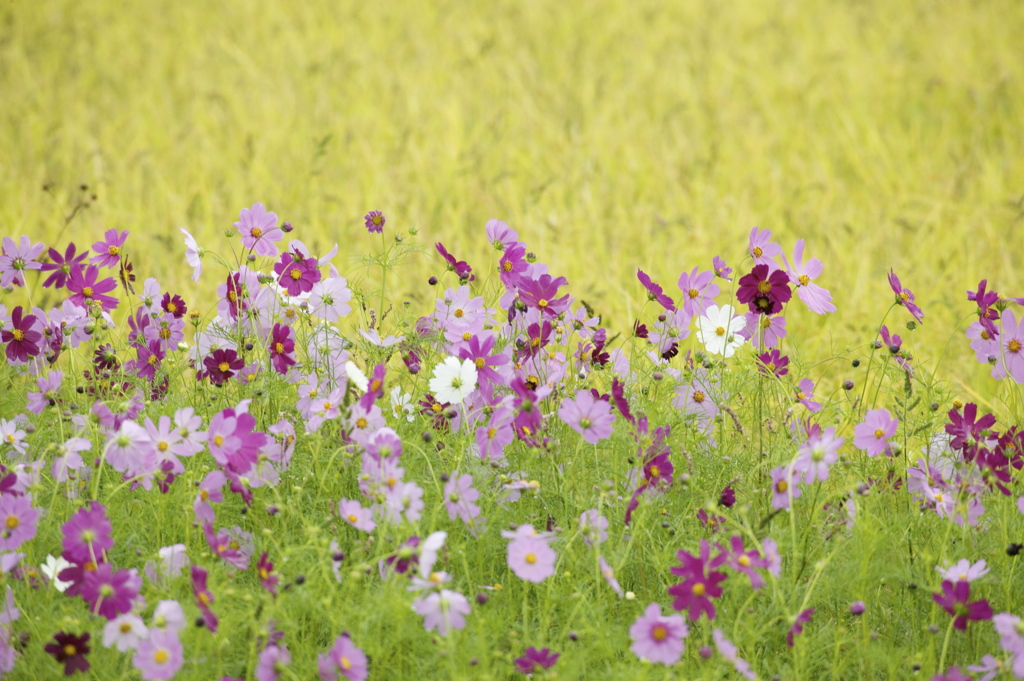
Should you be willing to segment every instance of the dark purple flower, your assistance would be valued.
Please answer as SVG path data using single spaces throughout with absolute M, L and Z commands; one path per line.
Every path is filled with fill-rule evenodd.
M 647 291 L 649 300 L 656 301 L 669 311 L 675 311 L 675 306 L 673 300 L 668 296 L 664 294 L 661 286 L 653 282 L 649 276 L 638 268 L 637 273 L 638 279 Z
M 64 255 L 52 247 L 47 250 L 51 262 L 41 264 L 40 271 L 53 273 L 43 282 L 43 287 L 47 288 L 52 286 L 59 289 L 65 287 L 71 270 L 75 265 L 82 265 L 88 255 L 87 251 L 76 255 L 76 247 L 74 243 L 70 243 L 67 247 Z
M 293 356 L 295 350 L 294 331 L 292 327 L 275 322 L 268 346 L 272 366 L 276 372 L 283 375 L 287 373 L 289 368 L 297 363 Z M 239 359 L 243 367 L 245 362 Z
M 382 233 L 383 227 L 386 223 L 386 219 L 382 212 L 374 210 L 369 212 L 364 216 L 365 226 L 369 233 Z
M 164 293 L 161 302 L 161 308 L 167 313 L 172 315 L 177 319 L 182 318 L 187 312 L 187 307 L 184 301 L 180 296 L 176 294 L 172 297 L 170 293 Z
M 762 264 L 754 267 L 750 273 L 741 278 L 738 283 L 739 287 L 736 294 L 739 302 L 748 304 L 751 312 L 769 315 L 781 312 L 783 304 L 789 301 L 792 295 L 787 274 L 781 270 L 770 271 L 768 265 Z
M 912 315 L 919 323 L 923 323 L 923 312 L 920 307 L 916 304 L 914 295 L 910 290 L 903 287 L 898 277 L 891 268 L 888 278 L 889 283 L 893 291 L 896 295 L 896 302 L 901 305 L 905 306 Z
M 69 299 L 73 304 L 88 309 L 92 301 L 97 301 L 102 305 L 103 309 L 108 311 L 117 307 L 118 303 L 117 299 L 106 294 L 114 291 L 117 287 L 116 281 L 111 277 L 99 280 L 99 268 L 94 265 L 90 265 L 85 269 L 80 265 L 74 265 L 71 270 L 66 287 L 72 294 Z
M 59 631 L 54 637 L 55 643 L 49 643 L 43 648 L 46 652 L 54 656 L 58 663 L 63 664 L 65 676 L 69 676 L 78 671 L 87 672 L 91 666 L 85 656 L 91 651 L 88 642 L 91 635 L 87 632 L 79 636 Z
M 525 651 L 524 656 L 515 659 L 516 671 L 525 674 L 531 674 L 538 670 L 551 668 L 557 661 L 561 654 L 551 652 L 549 648 L 537 649 L 533 647 L 528 647 Z
M 803 624 L 810 622 L 815 609 L 804 609 L 799 613 L 787 633 L 786 639 L 789 647 L 793 647 L 794 643 L 794 637 L 802 633 L 803 631 Z
M 116 351 L 110 343 L 100 345 L 94 353 L 93 364 L 99 370 L 110 370 L 119 366 L 119 362 L 117 358 Z
M 32 329 L 38 318 L 34 315 L 23 316 L 23 308 L 19 306 L 13 309 L 11 317 L 11 330 L 4 329 L 0 334 L 0 339 L 7 344 L 5 349 L 6 355 L 10 361 L 27 362 L 29 358 L 40 354 L 39 342 L 42 338 L 42 334 Z
M 990 413 L 977 419 L 978 408 L 975 403 L 968 403 L 963 408 L 963 414 L 952 408 L 948 413 L 949 423 L 945 425 L 945 432 L 953 437 L 950 443 L 950 449 L 962 451 L 966 460 L 971 461 L 980 442 L 993 434 L 989 432 L 996 422 L 996 418 Z
M 418 547 L 421 539 L 417 536 L 413 536 L 401 544 L 395 554 L 387 558 L 385 562 L 388 566 L 392 567 L 394 571 L 399 574 L 404 574 L 419 563 Z
M 218 385 L 222 384 L 232 377 L 244 367 L 244 362 L 233 349 L 216 349 L 204 359 L 205 373 L 200 376 L 210 377 L 211 384 Z
M 942 593 L 933 593 L 933 600 L 954 617 L 954 627 L 961 630 L 966 630 L 968 620 L 987 620 L 992 618 L 993 613 L 988 601 L 983 599 L 975 602 L 968 602 L 970 589 L 970 583 L 966 581 L 959 581 L 955 583 L 945 579 L 942 583 Z
M 719 502 L 720 505 L 726 508 L 732 508 L 736 500 L 735 490 L 730 486 L 726 486 L 722 491 L 720 495 Z

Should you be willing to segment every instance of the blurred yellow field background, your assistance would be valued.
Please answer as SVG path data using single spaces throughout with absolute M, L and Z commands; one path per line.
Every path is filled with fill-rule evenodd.
M 667 2 L 651 0 L 566 2 L 269 2 L 169 0 L 35 1 L 0 4 L 0 220 L 3 235 L 29 234 L 48 243 L 93 242 L 106 228 L 131 229 L 130 252 L 138 272 L 194 297 L 224 275 L 212 268 L 198 287 L 189 280 L 179 226 L 216 250 L 240 209 L 260 200 L 298 228 L 294 236 L 320 246 L 340 243 L 339 267 L 356 283 L 364 276 L 357 257 L 380 246 L 362 227 L 362 214 L 380 208 L 395 230 L 417 225 L 425 242 L 440 240 L 479 270 L 493 262 L 482 232 L 488 218 L 502 218 L 618 331 L 626 332 L 644 297 L 634 275 L 639 265 L 677 296 L 677 275 L 720 254 L 735 267 L 751 226 L 769 227 L 788 250 L 799 236 L 827 267 L 820 283 L 831 289 L 840 311 L 826 320 L 792 306 L 790 348 L 806 353 L 868 340 L 892 298 L 885 277 L 891 265 L 917 294 L 928 322 L 912 339 L 918 358 L 934 360 L 958 323 L 971 309 L 963 294 L 985 276 L 999 292 L 1024 295 L 1020 261 L 1024 243 L 1024 3 L 1008 0 Z M 432 254 L 409 269 L 401 285 L 422 310 L 434 292 L 423 283 L 441 262 Z M 984 376 L 959 332 L 948 357 L 963 359 L 958 376 Z M 99 199 L 63 229 L 84 182 Z

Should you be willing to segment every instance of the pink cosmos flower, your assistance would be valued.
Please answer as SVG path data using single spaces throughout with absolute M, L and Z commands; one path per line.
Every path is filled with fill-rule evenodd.
M 24 271 L 29 270 L 37 270 L 42 268 L 42 264 L 36 260 L 45 247 L 42 243 L 33 244 L 28 236 L 22 235 L 17 245 L 11 237 L 4 237 L 0 251 L 0 287 L 17 286 L 25 286 Z
M 523 657 L 516 658 L 514 661 L 517 671 L 524 674 L 532 674 L 539 670 L 552 668 L 561 654 L 551 652 L 548 648 L 538 649 L 529 646 L 525 651 Z
M 115 647 L 118 651 L 123 652 L 136 649 L 139 643 L 147 638 L 149 633 L 141 618 L 131 613 L 126 613 L 110 621 L 104 626 L 103 645 L 108 648 Z
M 138 595 L 142 585 L 142 579 L 135 570 L 119 570 L 115 572 L 110 563 L 101 563 L 93 570 L 85 570 L 81 586 L 81 596 L 89 605 L 92 612 L 110 620 L 132 609 L 132 603 Z
M 240 221 L 236 221 L 233 225 L 242 237 L 242 243 L 245 248 L 250 250 L 257 256 L 273 257 L 277 255 L 277 248 L 275 243 L 282 239 L 283 233 L 277 225 L 278 216 L 272 212 L 267 212 L 264 204 L 256 202 L 250 209 L 243 208 L 240 212 Z
M 624 592 L 621 586 L 615 576 L 614 570 L 607 562 L 603 556 L 599 556 L 599 568 L 602 575 L 608 584 L 617 595 L 621 598 L 624 596 Z
M 629 633 L 633 641 L 631 649 L 637 657 L 657 664 L 672 665 L 678 662 L 685 649 L 684 639 L 688 636 L 689 630 L 682 616 L 675 614 L 664 617 L 661 613 L 661 605 L 652 602 L 630 628 Z
M 149 681 L 161 681 L 171 679 L 175 676 L 182 666 L 184 661 L 184 652 L 177 633 L 158 629 L 150 630 L 148 637 L 140 642 L 132 661 L 135 668 L 140 671 L 142 679 Z
M 1002 330 L 999 337 L 999 341 L 1002 348 L 1002 358 L 998 368 L 1003 370 L 1001 377 L 1009 374 L 1014 381 L 1019 384 L 1024 383 L 1024 314 L 1018 324 L 1016 317 L 1011 309 L 1005 309 L 1002 313 Z M 994 369 L 993 376 L 997 375 Z
M 755 568 L 768 568 L 768 561 L 760 555 L 759 551 L 755 548 L 745 549 L 742 537 L 737 535 L 730 538 L 728 548 L 718 547 L 726 558 L 726 562 L 732 569 L 747 575 L 754 590 L 760 589 L 764 584 L 764 580 Z
M 63 375 L 61 371 L 53 370 L 48 375 L 37 378 L 36 382 L 39 392 L 32 392 L 27 395 L 26 409 L 32 413 L 41 414 L 47 407 L 56 405 L 60 388 L 62 384 Z
M 479 498 L 480 494 L 473 486 L 473 478 L 470 474 L 459 475 L 459 470 L 454 470 L 444 488 L 445 505 L 451 520 L 460 518 L 471 527 L 476 524 L 475 520 L 480 514 L 480 507 L 473 503 Z
M 511 408 L 503 405 L 496 408 L 492 413 L 486 425 L 477 428 L 475 432 L 476 442 L 479 456 L 486 461 L 500 462 L 504 460 L 504 450 L 515 438 L 515 432 L 512 424 L 515 414 Z
M 104 239 L 94 243 L 92 247 L 97 255 L 93 256 L 90 260 L 91 264 L 101 267 L 108 267 L 112 268 L 117 267 L 120 261 L 120 252 L 129 234 L 127 230 L 120 232 L 115 229 L 110 229 L 105 232 Z
M 318 656 L 318 671 L 322 681 L 337 681 L 339 673 L 350 681 L 365 681 L 368 675 L 368 660 L 365 654 L 353 644 L 347 634 L 342 634 L 335 642 L 331 650 Z
M 737 671 L 745 677 L 749 679 L 757 679 L 756 675 L 752 670 L 749 663 L 739 656 L 737 647 L 730 641 L 726 638 L 721 630 L 715 629 L 713 632 L 713 638 L 715 645 L 719 652 L 724 658 L 732 663 Z
M 715 304 L 715 298 L 720 292 L 720 287 L 714 282 L 715 273 L 706 271 L 697 273 L 699 269 L 695 267 L 688 275 L 685 271 L 679 278 L 678 285 L 683 294 L 683 311 L 691 318 L 703 315 L 709 307 Z
M 888 279 L 891 288 L 896 295 L 896 302 L 901 305 L 905 306 L 912 315 L 919 323 L 923 323 L 923 312 L 919 306 L 915 303 L 915 296 L 910 290 L 903 287 L 898 277 L 891 268 Z
M 554 574 L 557 555 L 554 550 L 549 547 L 547 539 L 534 531 L 533 526 L 529 524 L 519 526 L 507 548 L 507 564 L 516 576 L 521 579 L 535 583 L 539 583 Z M 503 536 L 507 537 L 509 533 L 503 532 Z
M 972 564 L 968 559 L 962 559 L 953 566 L 943 569 L 936 565 L 936 570 L 940 572 L 944 580 L 955 582 L 961 581 L 972 582 L 982 577 L 990 571 L 985 560 L 980 560 Z
M 811 282 L 822 274 L 823 268 L 822 262 L 815 257 L 803 263 L 804 239 L 798 239 L 795 246 L 792 265 L 783 254 L 783 261 L 792 284 L 797 290 L 797 295 L 814 313 L 821 314 L 835 312 L 836 308 L 832 301 L 832 297 L 829 291 Z
M 374 210 L 367 213 L 364 217 L 365 226 L 369 233 L 382 233 L 383 228 L 386 223 L 386 219 L 381 211 Z
M 797 616 L 787 633 L 786 639 L 789 647 L 794 647 L 794 638 L 803 632 L 803 624 L 810 622 L 815 609 L 803 609 Z
M 720 584 L 728 575 L 714 569 L 726 562 L 726 557 L 723 553 L 711 558 L 711 545 L 702 538 L 700 552 L 696 556 L 683 550 L 677 551 L 677 557 L 681 562 L 682 566 L 670 568 L 671 574 L 684 578 L 681 583 L 668 587 L 668 595 L 673 597 L 673 608 L 679 611 L 687 610 L 690 621 L 697 621 L 702 614 L 707 614 L 709 620 L 714 620 L 716 613 L 715 607 L 710 599 L 721 597 L 723 590 Z
M 274 271 L 278 276 L 277 284 L 286 290 L 289 296 L 299 296 L 304 293 L 310 292 L 316 283 L 320 281 L 322 277 L 316 259 L 309 257 L 303 257 L 299 254 L 294 252 L 281 253 L 279 261 L 274 265 Z
M 507 223 L 496 219 L 490 219 L 485 226 L 485 231 L 488 241 L 497 251 L 502 251 L 509 247 L 518 240 L 518 233 L 514 230 L 508 227 Z
M 580 517 L 580 526 L 584 541 L 589 545 L 594 545 L 602 543 L 608 539 L 608 532 L 606 531 L 609 524 L 608 519 L 601 515 L 597 509 L 592 509 L 582 513 Z
M 582 435 L 584 440 L 595 445 L 612 434 L 612 424 L 615 418 L 608 401 L 595 398 L 589 391 L 579 391 L 576 396 L 575 400 L 564 400 L 558 412 L 559 417 L 568 425 Z
M 0 551 L 16 551 L 24 542 L 33 538 L 36 534 L 39 511 L 32 506 L 31 495 L 17 496 L 13 494 L 1 494 L 0 499 L 0 545 Z
M 787 465 L 776 468 L 771 471 L 772 483 L 772 507 L 777 510 L 790 508 L 791 500 L 801 496 L 802 492 L 795 484 L 798 480 L 794 474 L 794 466 Z
M 896 434 L 898 420 L 893 417 L 888 410 L 884 409 L 869 410 L 865 416 L 865 421 L 857 425 L 854 430 L 854 445 L 864 450 L 868 456 L 875 456 L 879 454 L 890 452 L 888 440 Z
M 113 277 L 100 280 L 100 270 L 93 264 L 84 269 L 80 265 L 76 265 L 71 268 L 67 288 L 72 294 L 68 300 L 73 304 L 88 309 L 93 301 L 99 302 L 104 310 L 110 311 L 118 306 L 117 298 L 107 295 L 118 287 Z
M 759 348 L 771 348 L 778 347 L 781 339 L 787 336 L 786 319 L 782 314 L 772 315 L 764 315 L 748 311 L 744 316 L 745 327 L 738 333 Z
M 329 279 L 318 281 L 312 288 L 308 301 L 311 312 L 327 322 L 333 322 L 348 315 L 352 309 L 348 303 L 352 298 L 352 293 L 347 285 L 347 281 L 344 277 L 338 276 Z
M 814 383 L 808 378 L 803 378 L 798 382 L 796 394 L 796 401 L 813 413 L 820 411 L 822 407 L 821 403 L 813 399 L 813 395 Z
M 761 230 L 757 227 L 753 227 L 750 233 L 749 239 L 748 252 L 754 260 L 755 265 L 767 265 L 772 273 L 779 268 L 775 259 L 783 255 L 782 247 L 771 241 L 772 232 L 767 229 Z
M 102 560 L 106 552 L 113 547 L 112 528 L 104 506 L 93 500 L 89 507 L 80 509 L 62 526 L 64 557 L 74 563 L 83 564 L 89 561 Z M 0 497 L 0 501 L 6 497 Z
M 376 523 L 373 519 L 373 514 L 371 509 L 363 508 L 359 502 L 342 498 L 338 505 L 339 516 L 356 529 L 368 532 L 373 532 L 376 527 Z
M 817 432 L 809 436 L 808 440 L 799 446 L 797 450 L 797 460 L 793 467 L 797 480 L 802 476 L 804 482 L 809 484 L 819 480 L 823 481 L 828 478 L 830 466 L 838 460 L 839 449 L 844 442 L 844 438 L 835 435 L 835 427 L 831 426 L 823 432 Z
M 446 636 L 452 630 L 459 630 L 465 627 L 465 616 L 469 614 L 471 610 L 468 600 L 460 593 L 443 588 L 440 592 L 432 593 L 415 601 L 412 605 L 413 610 L 424 617 L 424 626 L 427 631 L 436 630 L 442 636 Z
M 191 565 L 192 586 L 193 592 L 196 598 L 196 602 L 201 611 L 205 625 L 212 633 L 216 633 L 218 626 L 218 618 L 209 607 L 215 600 L 214 595 L 207 589 L 207 580 L 208 574 L 206 570 L 196 565 Z

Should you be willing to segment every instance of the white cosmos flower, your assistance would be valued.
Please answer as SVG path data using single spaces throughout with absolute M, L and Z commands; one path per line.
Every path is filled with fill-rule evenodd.
M 400 386 L 395 385 L 390 392 L 390 396 L 393 412 L 400 419 L 403 415 L 408 422 L 414 421 L 414 408 L 412 405 L 412 396 L 408 393 L 403 393 Z
M 346 361 L 345 366 L 346 374 L 350 382 L 357 386 L 361 391 L 366 392 L 369 386 L 369 381 L 367 377 L 359 367 L 351 361 Z
M 473 361 L 468 359 L 461 361 L 454 356 L 450 356 L 436 366 L 432 377 L 429 382 L 430 389 L 437 401 L 441 403 L 461 404 L 465 399 L 477 387 L 477 370 Z
M 739 333 L 745 326 L 744 316 L 734 316 L 734 308 L 729 305 L 717 306 L 712 304 L 697 322 L 698 327 L 697 336 L 698 340 L 705 345 L 706 351 L 712 354 L 722 355 L 727 358 L 732 356 L 737 348 L 746 341 Z
M 66 560 L 62 557 L 56 557 L 48 554 L 44 564 L 40 567 L 43 574 L 50 580 L 52 585 L 60 592 L 64 592 L 73 583 L 59 580 L 57 576 L 61 571 L 68 567 L 71 567 L 71 563 Z

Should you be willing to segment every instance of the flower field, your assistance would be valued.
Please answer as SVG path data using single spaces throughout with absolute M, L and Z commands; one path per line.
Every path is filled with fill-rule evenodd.
M 407 4 L 362 10 L 313 2 L 307 7 L 165 4 L 167 32 L 157 36 L 151 7 L 74 6 L 54 0 L 35 13 L 0 9 L 0 85 L 11 94 L 0 161 L 0 381 L 0 677 L 257 681 L 323 679 L 1023 679 L 1024 672 L 1024 308 L 1024 279 L 1019 274 L 1021 69 L 1012 40 L 1024 17 L 1012 4 L 877 7 L 873 24 L 853 5 L 754 3 L 744 10 L 701 4 L 496 5 L 489 10 Z M 365 95 L 361 102 L 324 89 L 339 61 Z M 229 79 L 262 75 L 268 89 L 216 95 Z M 632 51 L 613 38 L 629 28 L 650 38 Z M 755 75 L 757 54 L 777 55 L 771 79 Z M 761 115 L 764 101 L 788 113 L 788 125 Z M 680 48 L 673 25 L 706 36 Z M 368 27 L 361 48 L 349 32 L 351 22 Z M 796 97 L 793 83 L 821 66 Z

